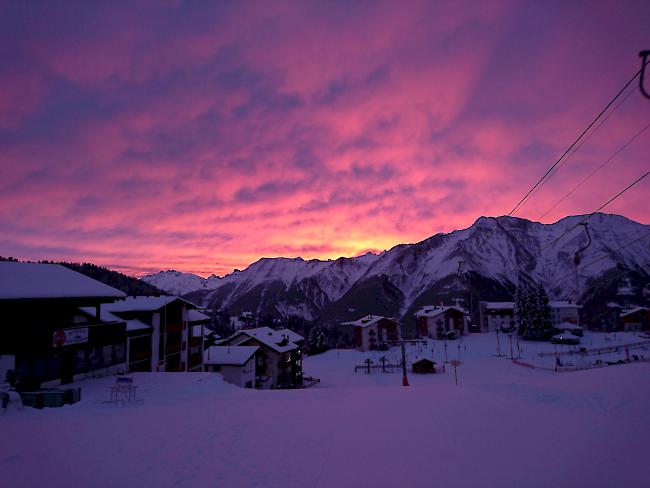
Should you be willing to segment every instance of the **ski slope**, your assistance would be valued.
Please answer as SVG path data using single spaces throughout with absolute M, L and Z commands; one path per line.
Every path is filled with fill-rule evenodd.
M 272 391 L 243 390 L 223 382 L 217 373 L 133 374 L 143 406 L 106 406 L 111 378 L 83 381 L 83 401 L 76 405 L 46 410 L 11 410 L 0 416 L 0 481 L 11 487 L 54 486 L 77 487 L 149 486 L 168 487 L 444 487 L 650 486 L 650 473 L 645 465 L 650 434 L 650 363 L 629 364 L 573 373 L 555 373 L 516 366 L 509 359 L 496 357 L 496 337 L 492 334 L 466 336 L 458 350 L 457 342 L 448 342 L 448 359 L 461 357 L 457 387 L 452 372 L 422 376 L 409 375 L 411 387 L 401 387 L 401 374 L 353 372 L 353 365 L 388 354 L 392 360 L 400 354 L 398 348 L 381 354 L 338 349 L 304 360 L 305 373 L 322 378 L 318 385 L 307 390 Z M 425 356 L 444 361 L 444 343 L 408 347 L 409 361 Z M 524 344 L 524 359 L 538 352 Z M 637 340 L 632 334 L 617 337 L 617 341 Z

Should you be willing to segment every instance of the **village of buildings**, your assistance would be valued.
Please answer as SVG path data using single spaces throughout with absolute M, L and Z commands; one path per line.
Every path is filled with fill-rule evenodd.
M 259 325 L 255 316 L 249 312 L 229 318 L 233 333 L 226 337 L 219 337 L 211 327 L 211 311 L 178 296 L 126 296 L 123 292 L 60 265 L 10 262 L 0 262 L 0 309 L 5 325 L 0 350 L 0 375 L 5 381 L 5 390 L 31 393 L 23 397 L 35 398 L 33 393 L 71 384 L 82 385 L 84 379 L 113 375 L 122 381 L 135 372 L 211 372 L 221 375 L 226 382 L 248 389 L 297 389 L 316 385 L 320 380 L 302 372 L 307 342 L 304 336 L 278 323 L 273 327 Z M 517 351 L 521 346 L 516 334 L 517 320 L 514 301 L 480 302 L 477 322 L 472 321 L 470 314 L 457 300 L 455 304 L 422 306 L 412 317 L 414 333 L 405 333 L 406 326 L 394 318 L 371 314 L 339 324 L 347 340 L 334 345 L 366 353 L 399 350 L 402 345 L 432 342 L 446 345 L 477 334 L 495 335 L 498 353 L 510 350 L 510 359 L 515 360 L 512 343 L 514 335 Z M 585 332 L 580 321 L 580 305 L 570 300 L 548 302 L 553 331 L 549 350 L 557 351 L 557 345 L 566 346 L 565 352 L 589 354 L 588 348 L 580 344 Z M 650 347 L 650 314 L 647 307 L 632 307 L 622 311 L 609 332 L 624 331 L 638 333 L 633 346 Z M 391 367 L 411 373 L 441 373 L 449 358 L 409 357 L 397 355 Z M 554 367 L 565 366 L 556 355 Z M 635 360 L 646 359 L 642 354 L 632 354 Z M 371 359 L 364 361 L 369 373 Z M 626 346 L 626 360 L 632 359 Z

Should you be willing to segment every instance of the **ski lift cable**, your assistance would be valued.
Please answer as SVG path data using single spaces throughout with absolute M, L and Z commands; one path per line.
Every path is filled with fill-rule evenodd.
M 628 242 L 617 248 L 613 252 L 615 253 L 636 243 L 646 238 L 650 237 L 650 231 Z M 589 262 L 582 265 L 577 268 L 578 271 L 582 270 L 610 257 L 611 253 L 603 255 L 599 258 Z M 574 274 L 572 273 L 564 276 L 555 281 L 556 283 L 560 283 L 570 278 L 574 278 Z M 630 270 L 625 270 L 626 273 Z
M 611 198 L 597 209 L 592 212 L 579 222 L 563 233 L 551 242 L 541 249 L 541 253 L 542 252 L 552 246 L 576 228 L 586 222 L 597 213 L 618 198 L 645 178 L 650 175 L 650 171 L 648 171 L 642 175 L 613 197 Z
M 596 123 L 615 102 L 636 79 L 638 77 L 642 74 L 645 69 L 645 66 L 650 63 L 650 60 L 643 59 L 642 66 L 623 87 L 607 104 L 587 127 L 581 133 L 560 157 L 545 173 L 533 186 L 508 214 L 508 216 L 512 216 L 533 191 L 540 185 L 561 162 L 567 155 L 580 141 L 586 134 Z
M 636 93 L 636 88 L 632 85 L 623 99 L 602 119 L 598 125 L 593 128 L 567 156 L 550 173 L 546 179 L 535 189 L 530 194 L 523 202 L 519 208 L 518 211 L 529 202 L 532 198 L 551 178 L 557 174 L 560 170 L 591 138 L 607 121 L 616 111 L 619 108 L 629 99 L 632 94 Z
M 539 218 L 539 221 L 546 216 L 570 196 L 579 188 L 607 165 L 633 142 L 650 127 L 650 123 L 649 123 L 637 132 L 597 167 L 566 194 L 542 214 Z
M 634 81 L 644 70 L 646 65 L 650 63 L 650 59 L 646 60 L 645 57 L 642 62 L 642 66 L 613 98 L 609 102 L 605 107 L 569 147 L 565 152 L 549 169 L 517 204 L 507 216 L 512 216 L 522 204 L 543 182 L 561 162 L 567 154 L 575 148 L 572 155 L 588 140 L 589 136 L 578 146 L 580 142 L 590 129 L 628 88 Z M 624 97 L 621 101 L 590 134 L 593 134 L 627 99 L 634 91 L 632 88 Z M 497 224 L 490 235 L 484 241 L 497 252 L 500 251 L 490 241 L 491 236 L 495 234 L 497 229 L 501 227 L 497 219 Z

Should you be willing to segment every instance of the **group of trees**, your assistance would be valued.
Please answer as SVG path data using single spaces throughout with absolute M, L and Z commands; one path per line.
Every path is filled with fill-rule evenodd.
M 334 347 L 338 343 L 339 337 L 339 331 L 334 328 L 324 327 L 318 323 L 298 316 L 276 317 L 266 314 L 259 317 L 250 316 L 250 322 L 247 326 L 254 327 L 287 328 L 302 335 L 306 338 L 305 345 L 306 353 L 312 355 L 324 352 Z M 236 330 L 231 323 L 231 313 L 226 310 L 219 310 L 217 309 L 213 311 L 209 328 L 222 337 L 227 337 L 233 334 Z
M 525 339 L 536 340 L 546 340 L 550 338 L 553 330 L 548 296 L 543 286 L 529 283 L 521 283 L 516 291 L 515 298 L 515 314 L 519 322 L 518 334 Z
M 166 295 L 167 293 L 142 280 L 90 263 L 77 263 L 42 260 L 37 263 L 48 264 L 59 264 L 117 289 L 131 296 L 140 295 Z M 6 257 L 0 256 L 0 261 L 4 261 L 19 262 L 19 260 L 12 257 Z

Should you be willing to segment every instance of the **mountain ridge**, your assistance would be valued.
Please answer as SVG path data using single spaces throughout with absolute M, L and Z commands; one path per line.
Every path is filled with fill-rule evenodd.
M 594 287 L 603 286 L 598 278 L 615 269 L 637 273 L 637 280 L 650 279 L 650 250 L 643 240 L 625 247 L 625 243 L 650 233 L 650 227 L 616 214 L 597 213 L 591 216 L 579 215 L 565 217 L 550 225 L 514 217 L 480 217 L 469 227 L 435 235 L 412 244 L 399 244 L 379 254 L 366 254 L 358 257 L 329 260 L 285 258 L 262 258 L 242 270 L 212 281 L 214 288 L 203 287 L 188 293 L 189 297 L 206 305 L 238 313 L 242 311 L 283 316 L 299 315 L 307 319 L 334 322 L 367 312 L 391 314 L 401 319 L 411 314 L 417 306 L 455 299 L 462 299 L 470 309 L 475 309 L 477 299 L 502 299 L 510 297 L 520 280 L 526 280 L 544 284 L 552 298 L 582 299 Z M 588 228 L 576 224 L 588 218 Z M 576 258 L 582 267 L 575 276 Z M 594 260 L 598 261 L 592 266 L 583 266 Z

